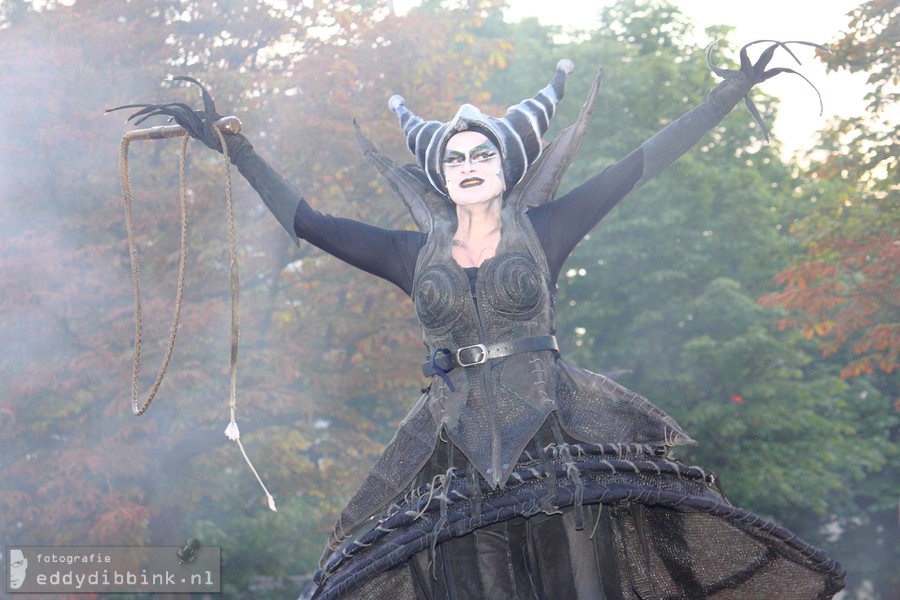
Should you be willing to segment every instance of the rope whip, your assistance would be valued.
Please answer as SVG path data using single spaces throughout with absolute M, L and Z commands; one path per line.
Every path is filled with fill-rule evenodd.
M 132 411 L 137 417 L 145 413 L 157 394 L 173 352 L 180 318 L 185 280 L 187 224 L 185 162 L 187 145 L 190 137 L 187 131 L 178 124 L 130 131 L 123 135 L 120 146 L 120 174 L 125 214 L 126 228 L 135 297 L 135 344 L 132 374 Z M 160 369 L 146 399 L 140 402 L 138 388 L 141 363 L 142 331 L 142 306 L 140 286 L 140 271 L 134 231 L 133 202 L 129 172 L 128 151 L 131 142 L 137 140 L 155 140 L 175 137 L 183 137 L 179 159 L 179 195 L 181 230 L 180 255 L 174 314 L 166 350 Z M 276 511 L 274 500 L 250 460 L 240 439 L 240 434 L 236 419 L 236 407 L 237 367 L 239 340 L 239 279 L 233 209 L 230 163 L 225 137 L 226 133 L 239 133 L 241 125 L 237 117 L 225 117 L 215 122 L 215 130 L 219 137 L 224 157 L 224 172 L 226 192 L 226 211 L 230 257 L 231 318 L 230 391 L 230 421 L 225 430 L 225 435 L 237 444 L 246 462 L 265 494 L 271 510 Z

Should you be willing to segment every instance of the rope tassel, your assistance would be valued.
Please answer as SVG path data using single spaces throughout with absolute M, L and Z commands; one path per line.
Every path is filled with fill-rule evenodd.
M 269 509 L 278 512 L 274 501 L 274 497 L 270 494 L 249 458 L 240 439 L 240 434 L 238 426 L 232 415 L 232 419 L 225 430 L 225 435 L 231 440 L 236 442 L 247 464 L 254 475 L 265 494 L 268 502 Z

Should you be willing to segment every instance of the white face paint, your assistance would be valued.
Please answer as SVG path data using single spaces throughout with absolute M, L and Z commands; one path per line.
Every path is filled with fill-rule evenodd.
M 475 131 L 461 131 L 450 138 L 445 149 L 442 162 L 445 181 L 449 196 L 454 203 L 461 206 L 477 204 L 490 201 L 502 196 L 505 190 L 502 162 L 499 150 L 485 135 Z

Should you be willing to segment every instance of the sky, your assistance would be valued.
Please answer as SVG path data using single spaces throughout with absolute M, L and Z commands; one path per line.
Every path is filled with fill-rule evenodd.
M 794 40 L 811 41 L 825 45 L 837 39 L 848 23 L 847 13 L 860 4 L 863 0 L 672 0 L 674 4 L 698 26 L 698 33 L 702 34 L 704 28 L 713 25 L 729 25 L 735 28 L 733 39 L 737 45 L 761 39 Z M 785 54 L 772 64 L 796 68 L 818 88 L 823 100 L 823 114 L 819 115 L 819 102 L 814 90 L 799 77 L 781 75 L 761 84 L 767 93 L 780 99 L 779 117 L 770 127 L 771 135 L 783 144 L 786 157 L 801 154 L 814 147 L 816 132 L 826 127 L 830 118 L 854 116 L 862 113 L 865 105 L 865 76 L 861 74 L 826 73 L 824 66 L 814 58 L 812 49 L 799 47 L 794 50 L 803 65 L 797 65 Z M 603 7 L 613 4 L 615 0 L 507 0 L 510 8 L 506 18 L 516 21 L 526 17 L 537 17 L 543 24 L 591 28 L 600 26 L 598 15 Z M 401 13 L 408 6 L 418 4 L 417 0 L 395 0 L 396 9 Z M 716 80 L 711 77 L 711 88 Z

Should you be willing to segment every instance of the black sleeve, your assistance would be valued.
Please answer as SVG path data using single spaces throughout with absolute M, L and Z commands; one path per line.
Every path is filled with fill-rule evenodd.
M 654 178 L 693 146 L 728 114 L 740 100 L 746 98 L 753 84 L 753 69 L 726 72 L 723 79 L 709 94 L 706 100 L 674 120 L 641 144 L 635 151 L 559 199 L 544 204 L 530 211 L 531 218 L 546 253 L 554 282 L 564 262 L 575 246 L 624 196 Z
M 547 257 L 552 280 L 555 282 L 564 263 L 577 244 L 607 215 L 617 203 L 633 190 L 643 171 L 643 151 L 638 148 L 622 159 L 586 181 L 559 198 L 529 210 L 528 215 Z
M 334 217 L 314 210 L 301 198 L 295 214 L 294 229 L 297 237 L 306 241 L 355 267 L 392 282 L 410 296 L 418 253 L 425 241 L 425 233 L 402 230 L 388 230 L 350 219 Z
M 309 206 L 295 186 L 282 177 L 247 143 L 242 143 L 230 159 L 260 196 L 266 205 L 296 243 L 299 239 L 303 239 L 353 266 L 391 282 L 410 294 L 417 256 L 425 240 L 425 234 L 412 231 L 383 229 L 356 221 L 323 214 Z

